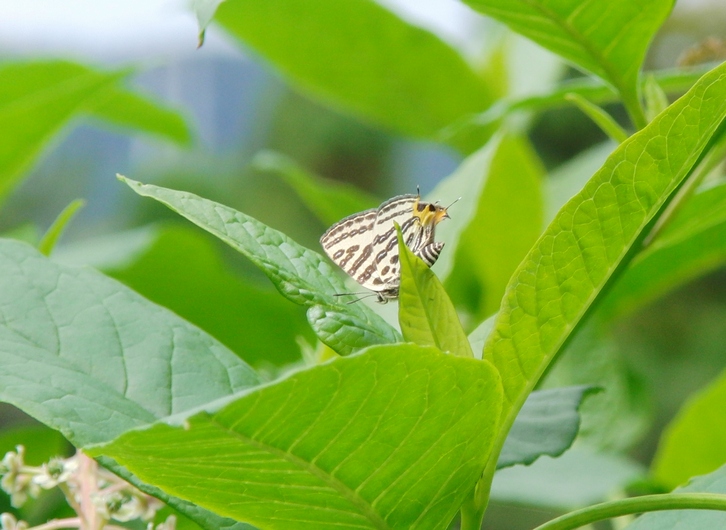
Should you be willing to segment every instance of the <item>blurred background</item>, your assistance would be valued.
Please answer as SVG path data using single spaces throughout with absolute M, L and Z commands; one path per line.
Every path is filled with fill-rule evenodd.
M 272 376 L 280 365 L 297 360 L 299 345 L 290 341 L 270 344 L 269 336 L 251 337 L 235 306 L 256 301 L 261 312 L 287 312 L 303 341 L 313 342 L 301 309 L 267 296 L 273 289 L 262 275 L 236 254 L 152 201 L 144 201 L 115 179 L 116 172 L 144 182 L 187 190 L 236 208 L 285 233 L 303 245 L 318 250 L 318 239 L 326 227 L 305 205 L 288 181 L 263 167 L 256 156 L 265 149 L 282 153 L 312 173 L 356 186 L 380 200 L 420 188 L 424 195 L 458 166 L 464 157 L 448 146 L 405 138 L 336 110 L 285 82 L 271 66 L 213 24 L 207 31 L 204 45 L 197 50 L 198 25 L 186 2 L 179 0 L 66 0 L 0 0 L 0 58 L 5 61 L 63 58 L 101 69 L 133 67 L 129 86 L 178 110 L 188 122 L 193 136 L 187 146 L 125 130 L 91 118 L 74 120 L 48 147 L 23 184 L 7 199 L 0 213 L 0 232 L 30 239 L 42 233 L 68 203 L 80 197 L 88 202 L 66 231 L 56 257 L 61 261 L 89 263 L 129 284 L 151 299 L 173 309 L 219 337 L 233 349 L 252 351 L 246 359 Z M 629 432 L 611 445 L 645 467 L 650 463 L 661 431 L 686 399 L 726 367 L 726 270 L 720 269 L 670 292 L 619 322 L 612 332 L 618 368 L 626 374 Z M 381 0 L 382 4 L 409 22 L 432 31 L 482 69 L 490 65 L 494 50 L 506 43 L 506 75 L 497 89 L 499 96 L 521 96 L 545 91 L 559 81 L 581 75 L 547 52 L 514 35 L 455 0 Z M 576 108 L 566 108 L 527 117 L 523 125 L 547 172 L 555 177 L 567 161 L 592 148 L 608 151 L 605 135 Z M 722 0 L 679 0 L 673 13 L 654 42 L 646 62 L 646 69 L 671 68 L 684 50 L 710 36 L 725 37 L 726 13 Z M 503 501 L 488 515 L 490 528 L 529 528 L 550 512 L 536 508 L 512 511 Z M 4 408 L 4 428 L 31 425 L 21 414 Z M 227 318 L 208 314 L 210 297 Z M 626 114 L 615 105 L 607 108 L 625 124 Z M 163 227 L 163 235 L 150 235 L 149 226 Z M 190 264 L 185 257 L 191 253 L 200 258 Z M 149 237 L 157 237 L 152 251 L 148 245 Z M 169 293 L 182 284 L 184 293 Z

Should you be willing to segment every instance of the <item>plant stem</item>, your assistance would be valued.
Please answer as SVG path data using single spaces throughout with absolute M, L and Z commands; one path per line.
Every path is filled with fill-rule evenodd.
M 628 91 L 629 92 L 621 91 L 622 102 L 630 117 L 636 130 L 636 131 L 644 128 L 648 123 L 647 118 L 646 117 L 636 89 L 634 92 Z
M 649 495 L 607 502 L 574 511 L 559 517 L 539 526 L 534 530 L 572 530 L 591 523 L 620 516 L 655 511 L 686 509 L 719 510 L 726 511 L 726 495 L 703 493 L 675 493 L 667 494 Z

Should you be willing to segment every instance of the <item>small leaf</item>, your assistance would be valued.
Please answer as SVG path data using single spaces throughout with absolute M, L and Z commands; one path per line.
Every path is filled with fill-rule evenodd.
M 675 511 L 654 512 L 643 514 L 632 523 L 626 527 L 626 530 L 656 530 L 682 528 L 687 529 L 717 529 L 726 527 L 726 512 L 706 510 L 673 510 Z M 726 494 L 726 465 L 709 474 L 695 478 L 686 486 L 678 488 L 673 491 L 680 493 L 693 492 Z
M 531 392 L 510 430 L 497 463 L 497 470 L 519 464 L 530 465 L 541 456 L 545 455 L 553 457 L 559 456 L 569 449 L 578 433 L 580 425 L 580 417 L 578 410 L 583 400 L 589 395 L 600 390 L 594 386 L 577 386 Z
M 363 528 L 441 528 L 448 524 L 483 468 L 495 432 L 501 396 L 498 376 L 488 363 L 441 354 L 438 350 L 406 344 L 377 347 L 303 371 L 240 396 L 217 412 L 174 418 L 173 424 L 185 423 L 183 429 L 162 422 L 149 429 L 128 432 L 110 444 L 91 448 L 91 455 L 108 455 L 146 482 L 153 483 L 169 493 L 226 516 L 265 528 L 340 528 L 341 524 Z
M 85 206 L 85 200 L 81 199 L 76 199 L 67 206 L 58 216 L 43 236 L 38 245 L 39 251 L 44 255 L 49 256 L 53 250 L 58 240 L 67 226 L 79 210 Z
M 257 169 L 276 173 L 281 177 L 294 189 L 305 204 L 326 226 L 330 226 L 347 216 L 378 206 L 382 201 L 351 185 L 317 176 L 304 170 L 287 157 L 281 154 L 270 151 L 264 151 L 257 154 L 251 164 Z
M 639 72 L 649 43 L 672 9 L 675 0 L 591 0 L 587 2 L 551 2 L 543 0 L 464 0 L 471 7 L 506 24 L 513 30 L 520 33 L 578 66 L 599 76 L 619 91 L 625 105 L 638 128 L 646 125 L 638 99 L 637 84 Z
M 603 109 L 576 93 L 571 93 L 566 96 L 567 100 L 573 103 L 597 125 L 605 134 L 618 143 L 621 143 L 627 139 L 628 135 L 624 129 Z
M 264 272 L 283 296 L 296 303 L 308 307 L 308 319 L 319 338 L 341 355 L 346 355 L 370 345 L 398 342 L 398 333 L 378 315 L 364 304 L 347 304 L 338 302 L 334 295 L 347 292 L 346 287 L 335 272 L 320 255 L 299 245 L 285 235 L 236 210 L 192 194 L 144 184 L 118 176 L 139 195 L 153 198 L 177 212 L 242 253 Z
M 436 346 L 439 350 L 459 356 L 473 358 L 473 354 L 468 340 L 461 326 L 455 309 L 439 280 L 425 263 L 411 252 L 404 242 L 398 225 L 397 231 L 401 279 L 399 290 L 399 320 L 404 340 L 424 346 Z
M 406 22 L 372 0 L 315 0 L 234 0 L 221 4 L 215 18 L 222 26 L 271 63 L 293 83 L 305 91 L 330 104 L 405 135 L 433 139 L 445 128 L 456 121 L 486 109 L 495 98 L 479 75 L 473 71 L 459 53 L 432 33 Z M 450 138 L 448 142 L 468 153 L 482 145 L 491 132 L 478 126 L 466 135 Z
M 654 477 L 665 486 L 671 488 L 684 483 L 693 476 L 709 473 L 726 464 L 726 421 L 723 411 L 726 400 L 726 372 L 722 372 L 716 380 L 690 398 L 662 434 L 652 466 Z
M 649 74 L 645 76 L 645 81 L 643 87 L 643 93 L 646 107 L 646 117 L 651 122 L 654 118 L 668 107 L 669 103 L 667 96 L 658 83 L 654 75 L 649 73 Z
M 167 310 L 152 304 L 119 283 L 89 269 L 77 269 L 55 264 L 26 244 L 0 239 L 0 308 L 0 400 L 14 405 L 49 426 L 60 431 L 76 446 L 106 441 L 131 428 L 147 425 L 159 418 L 185 411 L 259 383 L 256 374 L 236 356 L 211 337 Z
M 191 7 L 196 17 L 199 29 L 198 46 L 199 47 L 203 46 L 206 29 L 211 22 L 218 7 L 224 0 L 191 0 Z

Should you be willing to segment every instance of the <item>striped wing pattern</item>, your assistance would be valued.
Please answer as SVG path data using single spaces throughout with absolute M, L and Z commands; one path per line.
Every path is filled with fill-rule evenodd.
M 444 245 L 443 243 L 434 241 L 435 226 L 446 214 L 446 209 L 431 203 L 421 202 L 419 195 L 401 195 L 388 200 L 375 209 L 367 210 L 347 217 L 332 226 L 321 238 L 323 248 L 330 258 L 361 285 L 377 293 L 380 303 L 397 297 L 400 278 L 398 249 L 394 222 L 400 226 L 405 244 L 430 267 L 435 263 Z

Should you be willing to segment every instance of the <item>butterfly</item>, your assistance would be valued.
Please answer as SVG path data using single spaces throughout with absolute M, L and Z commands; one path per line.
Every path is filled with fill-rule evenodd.
M 353 214 L 336 223 L 325 232 L 319 241 L 327 255 L 350 276 L 364 287 L 373 291 L 381 304 L 398 297 L 400 278 L 398 243 L 394 222 L 400 226 L 404 242 L 409 249 L 430 267 L 436 262 L 445 244 L 434 240 L 436 225 L 448 216 L 447 209 L 435 203 L 423 202 L 417 193 L 393 197 L 376 208 Z

